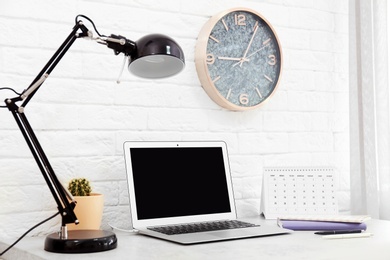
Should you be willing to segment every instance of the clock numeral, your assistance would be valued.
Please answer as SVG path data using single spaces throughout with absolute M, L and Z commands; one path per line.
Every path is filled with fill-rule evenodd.
M 239 97 L 239 102 L 243 105 L 247 105 L 249 102 L 249 98 L 248 94 L 241 94 Z
M 257 88 L 255 88 L 256 91 L 260 98 L 264 98 L 263 97 L 259 89 Z
M 222 22 L 227 32 L 229 29 L 224 19 L 222 19 Z
M 268 39 L 263 42 L 263 46 L 264 45 L 268 44 L 271 40 L 269 37 Z
M 273 81 L 269 76 L 265 75 L 263 75 L 268 81 L 273 82 Z
M 272 66 L 276 65 L 276 59 L 275 55 L 269 55 L 268 57 L 269 59 L 268 64 Z
M 215 60 L 215 59 L 214 55 L 209 53 L 208 55 L 207 53 L 206 59 L 206 63 L 210 65 L 213 64 L 214 64 Z
M 217 43 L 221 42 L 216 38 L 210 35 L 209 38 L 216 42 Z
M 226 99 L 229 100 L 231 93 L 232 89 L 229 89 L 229 90 L 226 96 Z
M 246 18 L 245 15 L 240 14 L 240 15 L 235 14 L 235 24 L 241 26 L 246 26 L 246 21 L 245 23 Z
M 211 81 L 214 83 L 218 81 L 221 77 L 222 76 L 219 76 L 217 77 L 213 80 Z

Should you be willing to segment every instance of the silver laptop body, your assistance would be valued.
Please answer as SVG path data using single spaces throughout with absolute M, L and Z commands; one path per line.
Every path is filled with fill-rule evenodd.
M 184 141 L 176 142 L 131 141 L 124 143 L 124 151 L 127 175 L 131 215 L 133 228 L 137 230 L 142 234 L 163 239 L 182 244 L 190 244 L 251 237 L 275 235 L 288 233 L 291 231 L 274 226 L 266 225 L 234 229 L 170 235 L 151 230 L 151 228 L 156 227 L 225 220 L 237 220 L 228 156 L 227 147 L 225 143 L 221 141 L 188 142 Z

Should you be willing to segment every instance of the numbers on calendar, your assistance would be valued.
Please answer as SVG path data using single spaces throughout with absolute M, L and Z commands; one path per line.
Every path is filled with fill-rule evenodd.
M 264 173 L 262 201 L 266 205 L 263 205 L 263 213 L 270 216 L 293 215 L 308 214 L 317 215 L 327 215 L 338 214 L 337 202 L 335 192 L 335 176 L 332 168 L 305 168 L 301 169 L 281 168 L 265 169 Z

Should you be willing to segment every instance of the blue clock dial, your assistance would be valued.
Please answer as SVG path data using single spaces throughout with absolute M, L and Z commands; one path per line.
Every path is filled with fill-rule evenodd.
M 209 95 L 219 104 L 230 109 L 241 110 L 257 107 L 270 97 L 274 92 L 278 84 L 282 67 L 282 56 L 279 41 L 274 31 L 267 21 L 258 14 L 250 10 L 234 10 L 227 13 L 214 22 L 211 31 L 207 31 L 208 37 L 204 37 L 204 53 L 202 63 L 205 69 L 206 77 L 199 75 L 203 86 L 207 91 L 207 88 L 213 88 L 216 93 Z M 198 74 L 202 72 L 198 67 Z

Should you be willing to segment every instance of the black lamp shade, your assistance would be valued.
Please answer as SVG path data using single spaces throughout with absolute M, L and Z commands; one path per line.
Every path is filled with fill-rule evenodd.
M 131 54 L 129 58 L 129 71 L 134 75 L 145 78 L 162 78 L 172 76 L 180 72 L 185 66 L 184 54 L 180 46 L 170 37 L 160 34 L 153 34 L 142 37 L 136 42 L 136 49 Z

